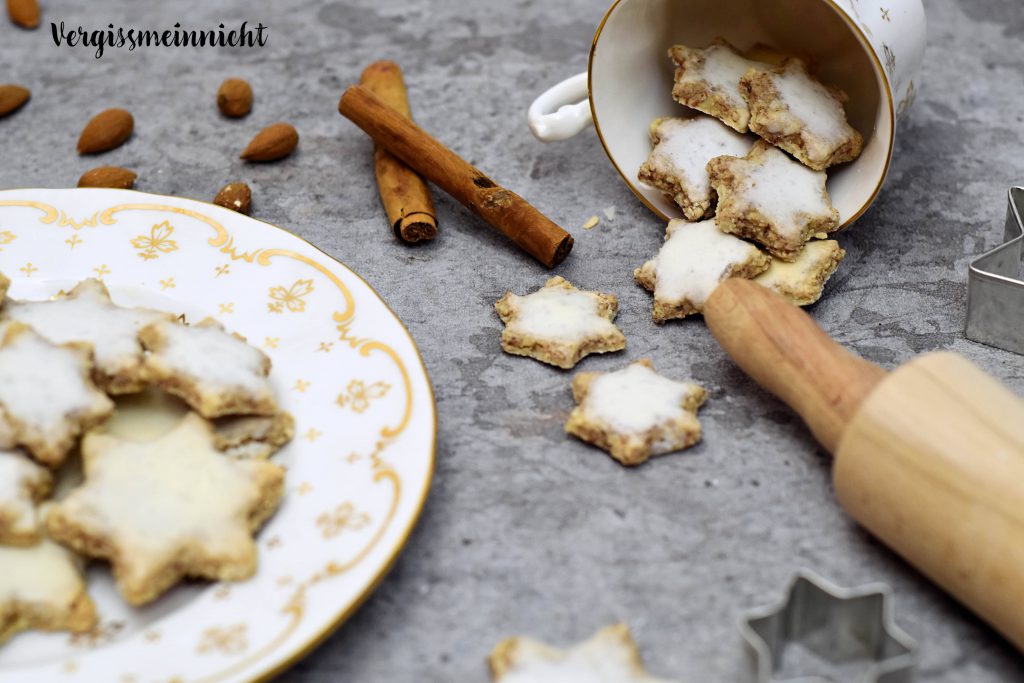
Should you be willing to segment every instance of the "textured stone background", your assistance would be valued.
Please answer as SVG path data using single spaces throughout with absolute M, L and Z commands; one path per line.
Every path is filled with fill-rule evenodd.
M 777 597 L 793 570 L 806 566 L 849 586 L 878 579 L 894 585 L 899 623 L 923 644 L 918 680 L 939 683 L 1024 680 L 1024 662 L 1005 642 L 843 517 L 830 492 L 829 461 L 787 409 L 751 384 L 722 354 L 699 319 L 657 328 L 650 322 L 650 297 L 632 283 L 631 270 L 656 251 L 663 229 L 619 180 L 592 133 L 548 147 L 530 137 L 523 115 L 533 96 L 556 80 L 584 69 L 587 47 L 607 1 L 361 0 L 329 3 L 283 0 L 256 8 L 244 2 L 44 1 L 48 18 L 76 24 L 209 25 L 242 18 L 270 25 L 270 43 L 264 50 L 149 50 L 103 57 L 52 46 L 47 32 L 24 32 L 0 24 L 0 80 L 27 83 L 35 93 L 29 108 L 0 124 L 0 187 L 70 186 L 96 161 L 73 154 L 79 129 L 92 114 L 108 106 L 126 106 L 137 116 L 137 135 L 101 161 L 136 169 L 141 190 L 208 200 L 227 180 L 246 180 L 254 189 L 256 216 L 300 233 L 366 277 L 411 327 L 436 385 L 440 423 L 437 476 L 423 520 L 391 575 L 350 622 L 283 678 L 298 683 L 393 681 L 485 681 L 485 653 L 506 634 L 529 633 L 559 643 L 572 642 L 617 619 L 631 623 L 651 671 L 683 681 L 742 681 L 745 668 L 735 623 L 741 611 Z M 955 349 L 1024 392 L 1022 358 L 963 339 L 966 264 L 1001 237 L 1007 186 L 1024 181 L 1023 11 L 1019 0 L 929 0 L 929 45 L 918 102 L 901 131 L 889 182 L 873 208 L 842 241 L 850 254 L 813 315 L 833 336 L 889 369 L 926 350 Z M 577 249 L 558 271 L 580 286 L 614 292 L 621 300 L 620 324 L 630 340 L 626 353 L 585 361 L 584 369 L 603 370 L 646 356 L 669 376 L 692 377 L 707 385 L 711 398 L 701 414 L 706 441 L 684 454 L 666 457 L 626 472 L 600 452 L 563 436 L 562 423 L 571 403 L 567 373 L 500 353 L 493 302 L 507 289 L 525 293 L 549 274 L 508 246 L 452 201 L 439 196 L 442 236 L 428 247 L 409 249 L 393 243 L 374 192 L 368 139 L 336 114 L 337 97 L 368 61 L 385 56 L 405 65 L 416 116 L 427 129 L 576 233 Z M 303 137 L 298 154 L 278 165 L 245 167 L 236 156 L 257 127 L 282 119 L 294 122 Z M 229 74 L 247 77 L 257 92 L 253 115 L 240 122 L 221 120 L 212 105 L 216 86 Z M 619 219 L 586 233 L 576 226 L 609 204 L 618 207 Z

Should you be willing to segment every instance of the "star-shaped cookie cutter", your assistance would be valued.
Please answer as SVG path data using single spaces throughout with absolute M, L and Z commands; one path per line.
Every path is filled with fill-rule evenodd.
M 1024 354 L 1024 283 L 1021 279 L 1022 248 L 1024 244 L 1024 187 L 1014 187 L 1009 190 L 1004 243 L 975 259 L 969 266 L 967 318 L 965 334 L 969 339 L 1015 353 Z
M 911 680 L 916 657 L 917 643 L 894 623 L 891 612 L 891 590 L 886 584 L 876 583 L 850 589 L 840 588 L 807 570 L 802 570 L 793 577 L 784 600 L 778 604 L 753 610 L 744 615 L 739 626 L 755 664 L 756 683 L 906 683 Z M 775 677 L 783 670 L 783 658 L 791 648 L 790 656 L 799 655 L 800 664 L 812 663 L 826 667 L 831 671 L 808 671 L 797 676 L 783 679 Z M 858 679 L 828 677 L 829 673 L 856 665 L 863 672 Z

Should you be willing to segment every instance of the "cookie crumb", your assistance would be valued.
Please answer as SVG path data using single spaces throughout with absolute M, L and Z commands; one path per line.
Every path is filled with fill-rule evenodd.
M 599 216 L 593 214 L 582 226 L 584 230 L 588 230 L 592 229 L 598 225 L 600 221 Z

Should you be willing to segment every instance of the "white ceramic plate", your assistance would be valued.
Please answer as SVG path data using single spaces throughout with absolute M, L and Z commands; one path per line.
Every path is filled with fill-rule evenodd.
M 190 321 L 211 315 L 268 353 L 273 362 L 272 379 L 282 405 L 296 417 L 296 439 L 273 458 L 288 467 L 284 504 L 259 535 L 260 563 L 258 574 L 247 582 L 213 584 L 198 582 L 182 585 L 143 609 L 132 609 L 119 599 L 105 564 L 89 568 L 89 588 L 100 612 L 100 627 L 89 635 L 22 633 L 0 648 L 0 682 L 82 681 L 112 683 L 220 683 L 265 680 L 298 660 L 340 624 L 375 587 L 403 546 L 423 506 L 433 471 L 436 421 L 432 390 L 418 351 L 404 326 L 363 279 L 309 244 L 283 230 L 207 203 L 128 191 L 78 189 L 0 191 L 0 270 L 12 278 L 11 297 L 44 299 L 86 277 L 102 277 L 117 304 L 150 306 L 185 314 Z

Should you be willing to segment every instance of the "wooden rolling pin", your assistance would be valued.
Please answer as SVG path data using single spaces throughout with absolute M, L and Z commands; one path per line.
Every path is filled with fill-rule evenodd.
M 889 373 L 843 349 L 826 335 L 808 315 L 773 292 L 747 280 L 730 279 L 718 287 L 704 305 L 704 318 L 720 344 L 747 374 L 798 412 L 824 447 L 835 455 L 833 478 L 840 503 L 854 519 L 1024 651 L 1024 401 L 962 357 L 951 353 L 926 354 Z

